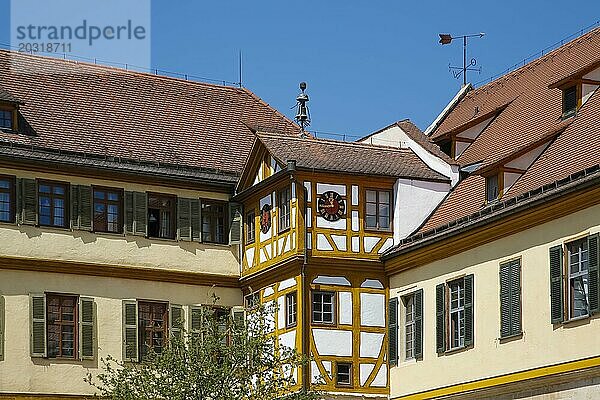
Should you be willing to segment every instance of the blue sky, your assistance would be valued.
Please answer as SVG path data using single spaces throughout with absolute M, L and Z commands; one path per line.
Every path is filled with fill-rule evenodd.
M 469 81 L 477 82 L 501 72 L 508 67 L 573 33 L 600 20 L 600 1 L 580 1 L 565 8 L 565 2 L 542 0 L 489 2 L 483 1 L 341 1 L 191 1 L 156 1 L 152 2 L 152 67 L 230 81 L 238 80 L 238 51 L 242 49 L 244 61 L 244 85 L 291 118 L 300 80 L 308 82 L 313 130 L 351 135 L 364 135 L 400 119 L 409 118 L 424 130 L 460 87 L 462 80 L 454 79 L 448 70 L 448 64 L 459 65 L 462 61 L 461 43 L 444 46 L 438 45 L 438 33 L 456 34 L 486 32 L 485 38 L 471 40 L 469 51 L 483 69 L 481 75 L 471 74 Z M 8 0 L 0 0 L 0 43 L 9 42 Z

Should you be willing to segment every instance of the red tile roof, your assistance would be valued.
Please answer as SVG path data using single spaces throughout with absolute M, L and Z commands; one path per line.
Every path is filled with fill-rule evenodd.
M 557 80 L 589 69 L 591 65 L 600 65 L 600 27 L 503 77 L 468 93 L 449 114 L 432 136 L 438 140 L 480 116 L 485 115 L 508 104 L 457 160 L 463 166 L 481 162 L 480 171 L 510 159 L 524 149 L 531 148 L 550 139 L 550 145 L 504 195 L 503 200 L 509 199 L 565 177 L 576 172 L 600 163 L 600 90 L 596 91 L 578 111 L 575 116 L 562 121 L 562 92 L 548 87 Z M 476 170 L 473 175 L 458 184 L 418 231 L 422 232 L 449 223 L 479 210 L 484 203 L 485 189 L 485 179 Z
M 0 50 L 0 91 L 24 101 L 19 111 L 36 134 L 29 135 L 0 132 L 0 142 L 9 142 L 56 150 L 62 150 L 190 167 L 225 171 L 240 174 L 255 136 L 248 127 L 268 127 L 286 134 L 294 135 L 300 133 L 297 125 L 275 110 L 247 89 L 202 83 L 53 58 L 34 56 Z
M 259 133 L 257 138 L 277 160 L 284 165 L 290 160 L 295 160 L 297 168 L 342 173 L 417 179 L 441 181 L 448 182 L 448 178 L 430 168 L 411 150 L 384 146 L 310 138 L 305 138 Z

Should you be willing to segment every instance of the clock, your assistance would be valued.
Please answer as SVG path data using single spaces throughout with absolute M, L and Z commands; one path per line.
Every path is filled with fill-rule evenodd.
M 271 207 L 269 204 L 265 204 L 262 208 L 261 210 L 260 223 L 261 232 L 264 234 L 268 233 L 271 227 Z
M 341 196 L 337 193 L 333 191 L 327 191 L 319 196 L 317 204 L 317 211 L 321 217 L 331 222 L 339 220 L 345 213 L 345 202 Z

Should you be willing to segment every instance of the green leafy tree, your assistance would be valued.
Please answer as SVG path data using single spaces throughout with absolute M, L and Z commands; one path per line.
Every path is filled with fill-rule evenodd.
M 90 373 L 85 380 L 96 388 L 100 396 L 111 399 L 128 400 L 157 400 L 161 399 L 178 400 L 232 400 L 259 400 L 282 399 L 310 400 L 322 398 L 321 394 L 312 388 L 303 390 L 296 382 L 299 368 L 306 365 L 307 359 L 298 354 L 294 349 L 276 347 L 276 342 L 272 332 L 274 311 L 261 306 L 253 310 L 244 318 L 237 313 L 235 318 L 229 315 L 220 317 L 209 307 L 204 308 L 201 329 L 187 332 L 180 323 L 180 334 L 170 337 L 168 344 L 158 354 L 149 349 L 148 356 L 140 363 L 123 362 L 111 356 L 101 360 L 103 372 L 94 377 Z

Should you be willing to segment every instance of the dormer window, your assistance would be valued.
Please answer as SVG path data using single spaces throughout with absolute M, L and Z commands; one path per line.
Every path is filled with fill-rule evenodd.
M 496 174 L 486 177 L 486 202 L 491 202 L 496 200 L 499 196 L 499 182 L 498 175 Z
M 563 89 L 563 118 L 567 118 L 575 114 L 577 110 L 578 104 L 578 85 L 573 85 Z
M 13 111 L 10 110 L 0 109 L 0 129 L 7 129 L 12 130 L 14 125 L 13 124 L 14 115 Z

